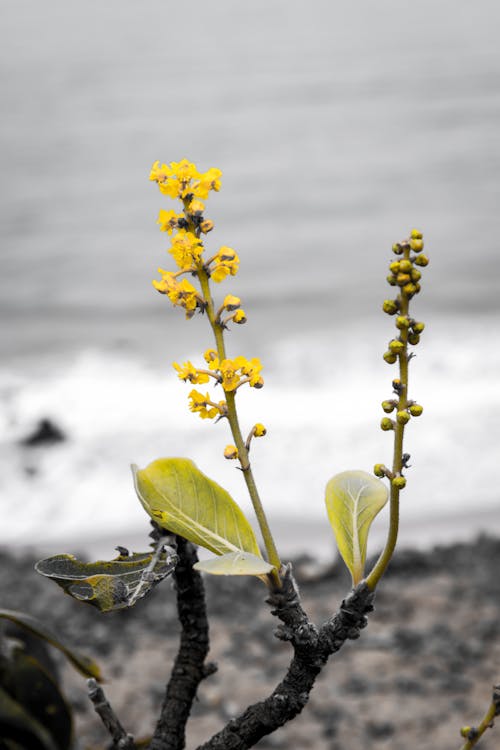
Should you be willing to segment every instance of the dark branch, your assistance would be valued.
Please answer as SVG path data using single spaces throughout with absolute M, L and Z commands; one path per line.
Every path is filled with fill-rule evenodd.
M 185 728 L 199 684 L 204 678 L 215 671 L 216 666 L 204 663 L 209 649 L 209 635 L 203 583 L 200 574 L 191 567 L 198 559 L 195 546 L 178 536 L 176 538 L 179 561 L 173 575 L 177 590 L 178 615 L 182 627 L 179 650 L 172 671 L 161 710 L 161 715 L 151 742 L 149 746 L 150 750 L 181 750 L 185 745 Z
M 120 750 L 135 750 L 136 746 L 132 736 L 128 734 L 121 724 L 108 701 L 101 686 L 97 684 L 96 680 L 92 678 L 86 681 L 89 691 L 89 697 L 93 704 L 96 712 L 98 714 L 113 740 L 114 747 Z
M 262 737 L 273 732 L 299 714 L 306 704 L 317 676 L 331 655 L 340 649 L 345 640 L 359 638 L 360 630 L 367 625 L 366 615 L 373 610 L 373 594 L 364 583 L 358 585 L 342 603 L 337 613 L 318 630 L 308 619 L 301 606 L 295 582 L 289 566 L 284 576 L 282 589 L 273 592 L 267 601 L 274 607 L 273 612 L 282 622 L 275 633 L 279 639 L 290 641 L 295 651 L 286 675 L 268 698 L 249 707 L 238 717 L 232 720 L 217 734 L 197 750 L 246 750 L 254 746 Z

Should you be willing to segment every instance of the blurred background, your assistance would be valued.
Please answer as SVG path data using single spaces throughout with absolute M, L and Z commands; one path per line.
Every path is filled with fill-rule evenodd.
M 1 126 L 2 181 L 0 434 L 1 544 L 96 552 L 148 533 L 148 520 L 135 497 L 128 466 L 164 456 L 188 455 L 248 510 L 241 475 L 221 455 L 228 438 L 227 425 L 203 422 L 186 407 L 190 387 L 177 380 L 170 363 L 199 358 L 212 343 L 205 318 L 188 321 L 150 286 L 158 266 L 169 267 L 168 241 L 155 224 L 159 209 L 175 207 L 148 179 L 151 164 L 189 158 L 203 171 L 214 165 L 223 171 L 222 191 L 209 197 L 207 215 L 216 222 L 207 247 L 232 246 L 241 257 L 240 273 L 214 290 L 220 298 L 228 292 L 241 296 L 249 322 L 228 334 L 229 355 L 261 356 L 266 384 L 262 391 L 243 391 L 239 400 L 244 432 L 257 420 L 268 426 L 268 436 L 253 445 L 254 472 L 280 541 L 320 554 L 333 548 L 323 502 L 325 481 L 336 472 L 391 462 L 392 436 L 380 431 L 381 401 L 390 397 L 395 370 L 381 360 L 394 325 L 380 308 L 391 292 L 385 281 L 392 245 L 416 227 L 423 231 L 431 263 L 411 309 L 427 325 L 411 368 L 410 395 L 425 407 L 424 417 L 409 424 L 405 448 L 412 456 L 402 508 L 402 541 L 424 544 L 500 528 L 496 474 L 500 440 L 500 280 L 498 250 L 500 231 L 500 100 L 499 5 L 495 2 L 378 0 L 353 3 L 270 1 L 173 3 L 162 0 L 68 3 L 63 0 L 3 0 L 1 62 L 3 114 Z M 381 517 L 373 542 L 379 544 L 387 518 Z M 42 419 L 52 426 L 39 440 Z

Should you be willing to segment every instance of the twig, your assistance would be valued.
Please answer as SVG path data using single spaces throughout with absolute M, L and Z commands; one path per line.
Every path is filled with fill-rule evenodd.
M 291 720 L 302 711 L 307 702 L 316 678 L 331 655 L 340 649 L 346 640 L 359 638 L 360 630 L 367 625 L 366 615 L 373 610 L 374 593 L 370 591 L 364 582 L 358 585 L 342 603 L 338 612 L 319 629 L 310 621 L 301 606 L 297 588 L 289 566 L 282 579 L 283 588 L 273 592 L 268 601 L 274 608 L 273 612 L 283 623 L 275 633 L 279 639 L 290 641 L 294 650 L 294 655 L 284 678 L 268 698 L 249 707 L 238 717 L 232 720 L 206 743 L 196 750 L 246 750 L 252 747 L 263 737 Z
M 500 685 L 495 685 L 493 689 L 492 701 L 486 713 L 478 727 L 464 727 L 461 731 L 462 735 L 466 737 L 466 743 L 462 746 L 462 750 L 469 750 L 476 745 L 486 730 L 493 727 L 495 718 L 500 716 Z
M 89 692 L 89 697 L 93 704 L 96 712 L 98 714 L 113 740 L 114 747 L 120 750 L 136 750 L 133 736 L 127 733 L 116 715 L 107 699 L 101 686 L 98 685 L 95 679 L 92 678 L 87 680 L 87 684 Z
M 177 550 L 179 561 L 173 575 L 177 589 L 178 614 L 182 629 L 179 650 L 172 671 L 161 710 L 161 714 L 149 747 L 150 750 L 182 750 L 185 746 L 185 728 L 199 684 L 206 677 L 216 671 L 215 665 L 204 663 L 209 649 L 209 635 L 203 583 L 200 574 L 191 567 L 198 559 L 195 546 L 177 535 Z

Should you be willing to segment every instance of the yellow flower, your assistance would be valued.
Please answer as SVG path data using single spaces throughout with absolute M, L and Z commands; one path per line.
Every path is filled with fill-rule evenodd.
M 183 279 L 179 286 L 179 302 L 175 304 L 179 304 L 186 309 L 186 317 L 191 319 L 197 307 L 202 305 L 200 303 L 200 298 L 196 289 L 187 279 Z
M 196 289 L 186 278 L 179 283 L 175 277 L 174 273 L 165 271 L 161 268 L 157 270 L 162 274 L 162 281 L 153 280 L 153 285 L 155 289 L 161 293 L 167 295 L 173 305 L 184 307 L 186 311 L 186 317 L 191 319 L 197 307 L 201 307 L 202 302 Z
M 190 268 L 200 260 L 203 250 L 203 245 L 197 237 L 191 232 L 181 229 L 172 239 L 172 244 L 169 250 L 180 269 Z
M 158 291 L 163 294 L 167 294 L 168 296 L 177 288 L 178 284 L 173 272 L 169 272 L 159 268 L 158 272 L 162 274 L 162 281 L 153 280 L 152 283 L 154 287 Z
M 158 186 L 161 193 L 168 196 L 173 199 L 181 197 L 182 187 L 182 183 L 178 180 L 174 178 L 171 178 L 164 182 L 158 182 Z
M 162 183 L 166 182 L 167 178 L 171 176 L 171 171 L 167 165 L 163 164 L 160 167 L 160 162 L 156 161 L 153 165 L 149 177 L 149 179 L 158 183 Z
M 224 457 L 229 460 L 233 460 L 238 458 L 238 449 L 233 445 L 227 445 L 224 450 Z
M 221 406 L 214 406 L 211 401 L 208 392 L 204 395 L 196 390 L 192 390 L 189 395 L 190 402 L 189 407 L 192 412 L 199 413 L 201 419 L 211 419 L 222 413 L 223 410 Z
M 222 386 L 225 391 L 232 391 L 236 389 L 240 381 L 240 376 L 238 373 L 238 367 L 236 360 L 224 359 L 220 364 L 219 370 L 222 377 Z
M 237 272 L 239 267 L 239 259 L 235 251 L 231 248 L 224 246 L 219 249 L 219 250 L 214 259 L 214 267 L 211 271 L 211 277 L 213 281 L 218 283 L 225 279 L 229 274 L 234 276 Z
M 263 380 L 260 374 L 263 366 L 262 365 L 259 358 L 253 358 L 249 361 L 242 358 L 237 358 L 245 361 L 240 365 L 241 373 L 249 378 L 249 385 L 252 387 L 263 387 Z
M 219 365 L 219 360 L 218 355 L 216 351 L 212 349 L 207 349 L 203 355 L 205 360 L 209 366 L 210 370 L 218 369 Z
M 198 180 L 192 185 L 192 192 L 194 196 L 207 200 L 210 190 L 219 191 L 221 186 L 221 180 L 222 172 L 216 168 L 210 168 L 208 171 L 198 176 Z
M 166 232 L 170 235 L 174 229 L 176 229 L 178 225 L 178 220 L 183 218 L 183 214 L 177 214 L 172 210 L 166 211 L 161 208 L 158 218 L 157 223 L 160 227 L 161 231 Z
M 177 370 L 179 378 L 185 381 L 189 380 L 192 384 L 201 384 L 209 382 L 209 377 L 206 373 L 200 372 L 195 368 L 189 360 L 181 366 L 177 363 L 173 362 L 173 367 Z
M 180 181 L 187 182 L 192 179 L 197 179 L 201 177 L 197 169 L 195 164 L 190 162 L 185 158 L 178 162 L 170 162 L 171 173 Z

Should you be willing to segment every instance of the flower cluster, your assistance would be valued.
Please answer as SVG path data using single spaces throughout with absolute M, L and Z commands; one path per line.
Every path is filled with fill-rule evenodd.
M 395 316 L 396 336 L 390 340 L 383 358 L 389 364 L 399 363 L 401 377 L 392 381 L 395 398 L 382 401 L 382 409 L 387 414 L 395 413 L 395 419 L 383 417 L 380 424 L 382 431 L 402 431 L 406 423 L 413 417 L 421 416 L 424 407 L 408 399 L 407 389 L 408 377 L 408 363 L 413 355 L 408 353 L 408 345 L 416 346 L 425 327 L 424 323 L 416 320 L 409 314 L 409 305 L 411 298 L 420 292 L 421 272 L 418 268 L 427 266 L 429 262 L 427 256 L 423 254 L 424 243 L 422 233 L 414 229 L 408 239 L 394 245 L 392 249 L 395 255 L 403 257 L 390 263 L 387 280 L 390 286 L 399 287 L 399 293 L 396 299 L 388 299 L 383 302 L 382 308 L 388 315 Z M 402 489 L 407 483 L 401 472 L 406 465 L 403 455 L 400 466 L 394 467 L 395 471 L 391 472 L 382 464 L 375 464 L 374 473 L 380 477 L 387 476 L 397 489 Z
M 160 192 L 174 199 L 179 198 L 183 200 L 191 201 L 195 198 L 207 199 L 211 190 L 220 191 L 222 171 L 212 167 L 206 173 L 200 173 L 194 164 L 185 159 L 178 162 L 171 162 L 169 166 L 156 161 L 151 170 L 149 179 L 158 183 Z
M 178 377 L 193 384 L 201 384 L 209 382 L 210 378 L 214 379 L 217 384 L 221 384 L 225 392 L 234 392 L 242 385 L 246 383 L 257 389 L 263 387 L 264 381 L 261 375 L 262 365 L 258 357 L 249 360 L 242 356 L 231 359 L 225 358 L 220 360 L 216 350 L 210 349 L 205 352 L 204 357 L 209 369 L 196 368 L 189 360 L 182 365 L 173 362 L 173 366 L 177 371 Z
M 209 281 L 219 283 L 239 272 L 239 258 L 234 249 L 223 245 L 207 259 L 204 255 L 204 238 L 214 227 L 213 222 L 204 216 L 205 202 L 211 191 L 220 191 L 222 171 L 212 168 L 202 174 L 194 164 L 185 159 L 167 165 L 155 162 L 150 173 L 150 180 L 156 182 L 161 193 L 181 202 L 181 211 L 160 209 L 157 221 L 160 230 L 170 237 L 169 251 L 178 269 L 174 271 L 158 268 L 161 279 L 152 281 L 154 288 L 169 298 L 173 305 L 184 308 L 188 319 L 198 311 L 206 314 L 214 334 L 217 348 L 207 350 L 204 355 L 206 366 L 199 369 L 191 361 L 173 364 L 179 378 L 193 385 L 202 385 L 211 382 L 222 387 L 227 400 L 214 401 L 209 394 L 194 389 L 189 392 L 189 409 L 204 419 L 216 419 L 227 417 L 236 443 L 241 447 L 227 446 L 224 454 L 227 459 L 239 459 L 244 470 L 248 471 L 248 456 L 251 440 L 266 435 L 266 428 L 260 423 L 254 424 L 245 443 L 239 427 L 235 406 L 235 392 L 244 384 L 257 389 L 264 385 L 261 362 L 258 358 L 248 359 L 242 356 L 231 359 L 227 357 L 223 336 L 230 323 L 241 325 L 248 320 L 239 298 L 228 293 L 219 307 L 214 306 Z M 187 274 L 199 282 L 199 288 L 186 278 L 179 278 Z
M 204 217 L 205 205 L 202 201 L 208 198 L 210 191 L 220 191 L 222 171 L 211 167 L 206 173 L 199 172 L 195 164 L 185 159 L 179 162 L 172 162 L 168 165 L 155 162 L 150 173 L 150 180 L 156 182 L 162 194 L 181 201 L 182 212 L 161 209 L 157 221 L 161 231 L 165 232 L 172 238 L 169 250 L 179 270 L 175 273 L 158 269 L 162 276 L 161 281 L 153 280 L 153 286 L 161 293 L 166 295 L 175 306 L 183 307 L 189 319 L 197 309 L 204 312 L 206 303 L 189 281 L 177 282 L 176 277 L 188 273 L 199 278 L 201 273 L 216 282 L 221 282 L 229 276 L 235 276 L 239 267 L 239 259 L 237 254 L 231 247 L 223 246 L 207 261 L 203 257 L 204 245 L 200 237 L 211 231 L 214 226 L 213 221 Z M 241 311 L 230 318 L 236 323 L 244 323 L 246 319 L 245 312 Z

